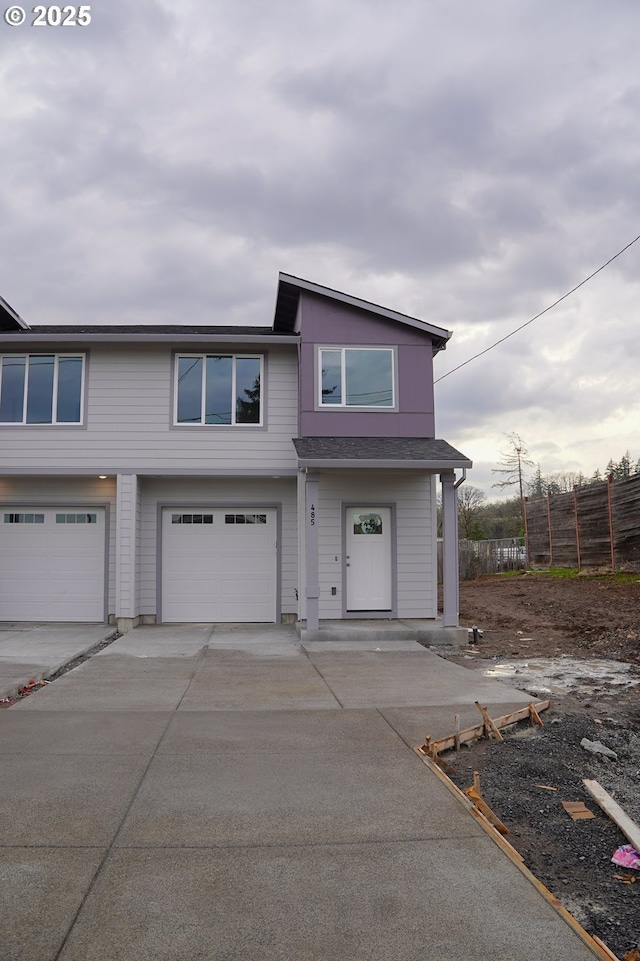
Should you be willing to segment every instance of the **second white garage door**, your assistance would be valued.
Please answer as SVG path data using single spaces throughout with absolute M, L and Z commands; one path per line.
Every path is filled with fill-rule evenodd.
M 162 573 L 162 621 L 170 622 L 274 622 L 276 618 L 277 551 L 275 510 L 254 508 L 198 509 L 190 507 L 163 510 Z

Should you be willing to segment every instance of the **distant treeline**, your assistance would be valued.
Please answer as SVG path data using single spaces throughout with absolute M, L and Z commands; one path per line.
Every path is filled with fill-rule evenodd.
M 617 462 L 610 459 L 603 472 L 598 469 L 588 478 L 581 472 L 562 471 L 547 475 L 543 475 L 539 464 L 533 478 L 526 486 L 526 494 L 531 501 L 546 497 L 548 493 L 553 494 L 558 494 L 572 491 L 576 487 L 580 488 L 601 482 L 609 477 L 613 480 L 621 480 L 640 473 L 640 458 L 634 461 L 628 449 Z
M 522 505 L 519 495 L 498 501 L 488 501 L 486 495 L 472 484 L 466 483 L 458 489 L 458 516 L 460 537 L 471 540 L 498 539 L 523 536 L 525 532 Z M 628 451 L 617 461 L 610 459 L 603 472 L 598 469 L 588 478 L 581 472 L 563 471 L 544 475 L 539 464 L 531 480 L 525 483 L 524 489 L 528 502 L 545 501 L 548 494 L 553 496 L 602 484 L 608 476 L 615 481 L 640 476 L 640 458 L 634 460 Z

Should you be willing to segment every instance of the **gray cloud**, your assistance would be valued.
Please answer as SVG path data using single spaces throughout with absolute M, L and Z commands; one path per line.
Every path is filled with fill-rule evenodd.
M 400 9 L 381 2 L 309 0 L 293 5 L 282 0 L 170 4 L 164 0 L 105 0 L 92 6 L 93 23 L 82 30 L 0 28 L 0 108 L 4 117 L 0 181 L 0 293 L 33 322 L 269 322 L 277 271 L 283 268 L 454 329 L 455 337 L 436 365 L 440 374 L 533 316 L 632 239 L 637 221 L 639 84 L 636 46 L 640 12 L 627 2 L 494 0 L 478 5 L 407 0 Z M 502 433 L 520 429 L 550 458 L 594 459 L 620 425 L 631 449 L 640 447 L 632 425 L 640 385 L 635 363 L 639 256 L 633 249 L 561 307 L 499 348 L 443 381 L 437 388 L 439 420 L 449 440 L 470 445 L 469 455 L 487 462 Z

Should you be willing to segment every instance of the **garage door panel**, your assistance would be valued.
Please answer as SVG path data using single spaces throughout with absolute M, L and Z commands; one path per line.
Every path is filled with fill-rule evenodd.
M 168 622 L 188 621 L 274 622 L 276 610 L 276 568 L 275 510 L 271 509 L 218 508 L 214 510 L 202 508 L 178 508 L 164 511 L 163 520 L 162 579 L 162 620 Z M 196 516 L 211 517 L 210 522 L 196 524 L 188 519 Z
M 0 619 L 33 620 L 103 621 L 104 617 L 105 575 L 105 509 L 59 508 L 25 508 L 0 510 Z
M 240 554 L 226 554 L 223 571 L 241 575 L 253 575 L 262 573 L 269 567 L 273 557 L 272 552 L 263 552 L 258 553 L 254 552 L 248 556 Z
M 272 584 L 271 578 L 267 575 L 253 576 L 250 582 L 250 587 L 248 587 L 247 580 L 231 576 L 225 576 L 223 583 L 223 597 L 236 596 L 247 597 L 248 593 L 254 598 L 258 597 L 262 599 L 270 597 Z
M 97 574 L 102 575 L 104 568 L 104 558 L 85 552 L 70 553 L 66 551 L 54 557 L 48 557 L 46 561 L 48 575 L 55 580 L 66 579 L 70 577 L 85 579 L 89 575 L 93 583 Z
M 167 569 L 174 571 L 178 574 L 186 570 L 192 570 L 197 577 L 197 569 L 211 571 L 222 571 L 222 556 L 212 543 L 207 549 L 203 550 L 194 549 L 190 551 L 180 550 L 167 559 Z
M 0 564 L 0 572 L 5 579 L 8 575 L 13 578 L 18 576 L 26 578 L 30 582 L 38 575 L 46 576 L 48 568 L 48 559 L 39 550 L 25 551 L 20 553 L 14 552 L 10 554 L 3 544 L 2 551 L 2 558 Z
M 236 601 L 223 602 L 220 616 L 217 620 L 227 623 L 265 623 L 266 619 L 264 615 L 264 604 L 260 601 L 253 602 L 249 599 L 244 599 L 240 607 Z

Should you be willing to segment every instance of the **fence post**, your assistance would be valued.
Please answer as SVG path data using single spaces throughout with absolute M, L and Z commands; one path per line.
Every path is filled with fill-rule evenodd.
M 574 484 L 573 490 L 574 494 L 574 506 L 575 526 L 576 538 L 577 560 L 577 564 L 579 571 L 581 568 L 581 558 L 580 545 L 579 526 L 578 517 L 577 494 L 577 485 Z
M 529 500 L 528 496 L 525 496 L 524 501 L 524 520 L 525 536 L 526 566 L 529 567 L 529 545 L 528 526 L 527 509 Z
M 550 555 L 549 564 L 550 569 L 553 566 L 552 561 L 553 561 L 552 538 L 551 522 L 550 507 L 550 502 L 551 494 L 549 490 L 547 492 L 547 513 L 548 529 L 549 551 Z
M 611 492 L 612 476 L 610 473 L 607 477 L 607 501 L 609 526 L 610 542 L 611 564 L 612 574 L 615 570 L 614 536 L 613 528 L 611 498 Z

